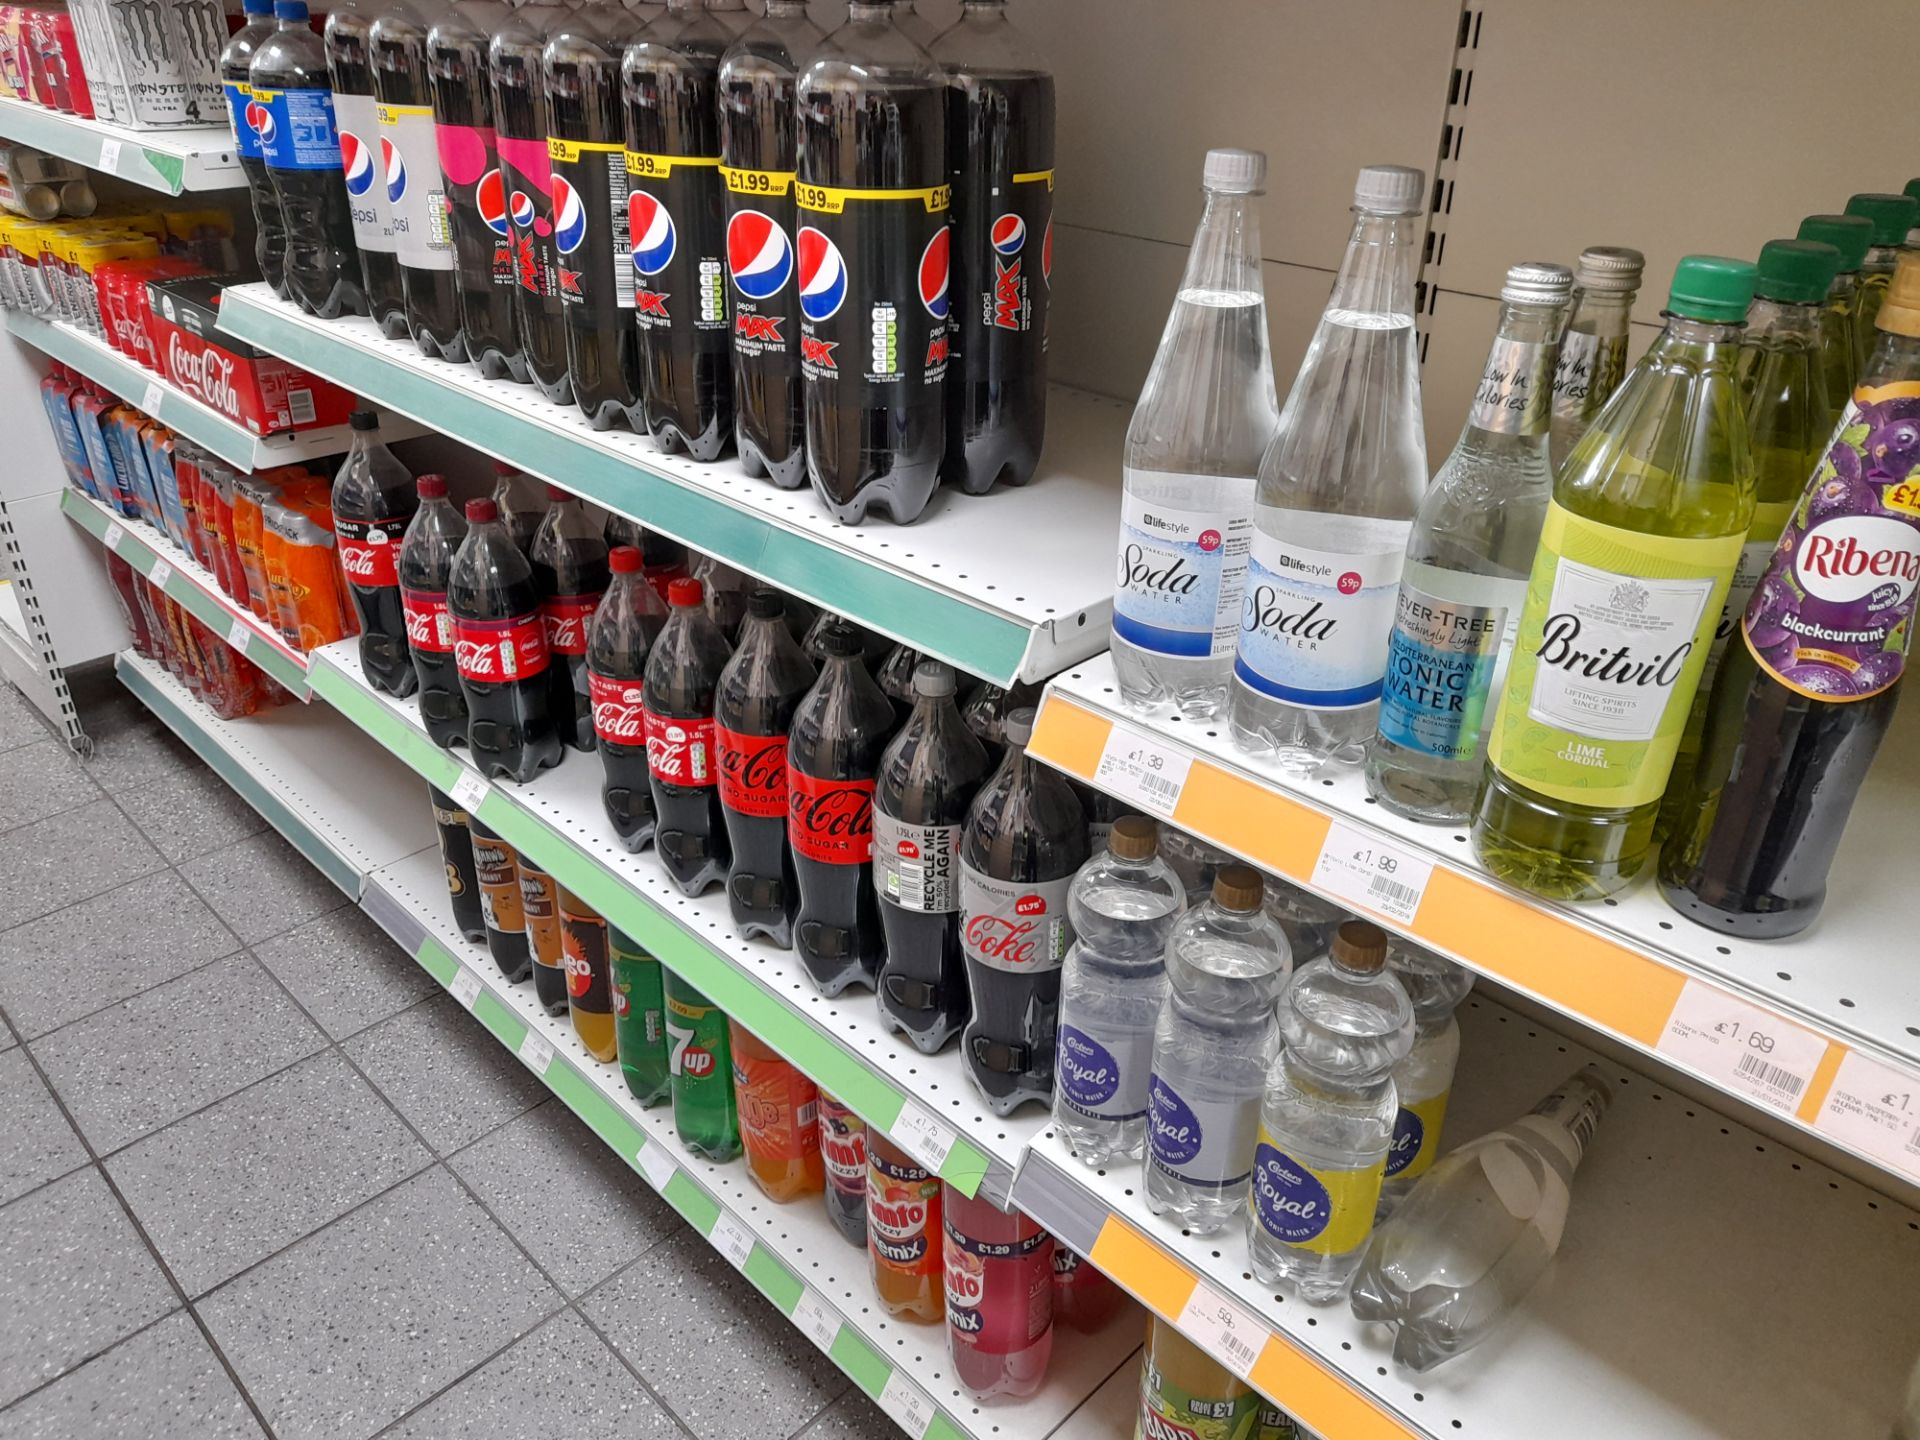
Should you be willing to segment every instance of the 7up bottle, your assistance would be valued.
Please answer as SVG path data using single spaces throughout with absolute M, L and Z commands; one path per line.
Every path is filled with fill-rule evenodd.
M 705 996 L 671 972 L 665 972 L 664 983 L 670 1083 L 676 1129 L 682 1144 L 707 1158 L 724 1163 L 740 1153 L 727 1016 Z
M 629 1090 L 642 1105 L 652 1106 L 668 1096 L 669 1089 L 668 1056 L 662 975 L 660 963 L 620 929 L 609 927 L 615 1037 L 618 1060 Z

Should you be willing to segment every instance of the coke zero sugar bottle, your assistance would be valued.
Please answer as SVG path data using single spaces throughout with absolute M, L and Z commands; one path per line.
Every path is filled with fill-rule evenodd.
M 960 893 L 962 937 L 973 1015 L 962 1035 L 962 1055 L 968 1074 L 996 1114 L 1008 1114 L 1026 1099 L 1051 1100 L 1061 968 L 1072 937 L 1066 902 L 1073 875 L 1088 857 L 1086 820 L 1077 796 L 1063 777 L 1025 755 L 1035 711 L 1024 707 L 1010 713 L 1005 720 L 1006 753 L 998 769 L 976 797 L 969 813 L 961 850 Z
M 468 743 L 474 765 L 486 776 L 503 776 L 523 783 L 561 760 L 564 750 L 548 713 L 546 639 L 528 563 L 504 531 L 493 499 L 471 499 L 465 508 L 469 531 L 456 554 L 449 578 L 448 601 L 455 628 L 456 660 L 469 714 Z
M 949 1352 L 959 1382 L 977 1397 L 1033 1395 L 1044 1381 L 1052 1344 L 1055 1239 L 1022 1212 L 1002 1210 L 982 1193 L 970 1198 L 950 1184 L 943 1186 L 944 1238 L 944 1280 Z
M 803 647 L 816 664 L 825 664 L 825 639 L 830 629 L 841 626 L 851 629 L 859 639 L 862 660 L 870 672 L 877 672 L 895 648 L 895 642 L 885 636 L 854 623 L 846 617 L 830 611 L 816 611 L 802 638 Z
M 730 646 L 737 644 L 741 625 L 746 615 L 749 595 L 759 586 L 752 579 L 712 556 L 701 556 L 694 566 L 693 575 L 703 583 L 707 613 L 721 631 Z
M 407 627 L 398 573 L 398 557 L 404 534 L 418 504 L 411 473 L 377 438 L 378 418 L 373 410 L 352 411 L 350 449 L 334 481 L 331 500 L 340 561 L 360 623 L 359 657 L 367 680 L 376 688 L 401 697 L 411 696 L 418 681 L 407 645 Z
M 454 555 L 466 532 L 465 524 L 448 500 L 445 476 L 430 474 L 419 477 L 416 489 L 420 505 L 406 529 L 397 564 L 409 648 L 419 686 L 419 712 L 430 739 L 444 750 L 465 741 L 468 716 L 456 664 L 453 624 L 446 593 Z
M 467 359 L 444 180 L 440 169 L 427 56 L 428 27 L 443 7 L 441 0 L 385 0 L 369 31 L 373 84 L 378 111 L 381 160 L 409 328 L 421 351 L 433 357 L 463 362 Z
M 819 1093 L 818 1124 L 826 1178 L 824 1198 L 827 1213 L 843 1237 L 854 1246 L 865 1248 L 867 1187 L 869 1166 L 866 1147 L 867 1127 L 860 1117 L 823 1091 Z
M 531 475 L 503 462 L 496 461 L 493 468 L 496 477 L 493 497 L 499 509 L 502 521 L 516 546 L 532 560 L 532 543 L 547 510 L 546 487 Z
M 968 727 L 982 742 L 996 764 L 1005 751 L 1004 722 L 1008 710 L 1025 706 L 1037 706 L 1041 691 L 1039 684 L 1018 681 L 1010 690 L 982 680 L 965 700 L 961 711 Z
M 467 812 L 452 798 L 431 787 L 431 795 L 454 920 L 461 934 L 469 940 L 480 941 L 486 937 L 474 851 Z
M 563 742 L 588 753 L 596 747 L 587 660 L 588 626 L 610 579 L 607 544 L 577 498 L 555 486 L 547 486 L 548 507 L 530 546 L 529 554 L 551 659 L 548 670 L 549 712 Z
M 671 584 L 669 618 L 646 658 L 645 685 L 647 759 L 656 814 L 655 851 L 670 879 L 685 895 L 697 895 L 726 876 L 730 853 L 720 798 L 715 740 L 715 689 L 729 657 L 725 640 L 706 614 L 700 581 L 685 577 Z
M 794 715 L 816 679 L 816 671 L 785 624 L 782 598 L 771 589 L 753 591 L 735 652 L 720 675 L 715 700 L 720 798 L 732 853 L 726 890 L 733 921 L 742 936 L 764 935 L 783 948 L 791 945 L 798 890 L 792 851 L 787 839 L 788 795 L 787 752 Z
M 903 644 L 893 646 L 874 673 L 876 682 L 894 705 L 897 724 L 904 724 L 915 706 L 914 676 L 920 660 L 918 652 Z
M 794 946 L 819 992 L 830 999 L 855 979 L 872 986 L 884 954 L 884 940 L 871 875 L 873 783 L 893 720 L 892 707 L 861 664 L 859 638 L 850 625 L 830 626 L 821 640 L 826 659 L 819 678 L 796 711 L 788 747 L 789 835 L 801 900 L 794 923 Z
M 488 49 L 494 105 L 494 121 L 513 281 L 511 292 L 517 332 L 529 378 L 549 401 L 561 405 L 573 404 L 560 288 L 546 110 L 541 64 L 548 32 L 571 13 L 557 0 L 529 0 L 498 23 Z
M 382 161 L 369 46 L 369 31 L 373 18 L 369 4 L 345 3 L 328 7 L 324 45 L 338 127 L 339 164 L 368 312 L 385 335 L 397 339 L 408 332 Z M 295 242 L 289 227 L 288 244 Z
M 477 816 L 469 815 L 468 827 L 471 838 L 486 941 L 493 959 L 510 982 L 517 983 L 528 978 L 533 966 L 532 952 L 527 938 L 517 853 L 513 846 L 483 824 Z
M 954 702 L 954 671 L 938 661 L 922 661 L 913 677 L 915 704 L 906 723 L 887 748 L 880 763 L 874 801 L 874 876 L 887 949 L 877 988 L 882 1021 L 905 1034 L 923 1053 L 936 1053 L 965 1022 L 969 1012 L 966 970 L 959 935 L 959 850 L 970 803 L 992 768 L 984 746 L 966 727 Z
M 615 833 L 628 851 L 636 853 L 654 838 L 655 816 L 648 766 L 643 681 L 648 653 L 666 621 L 666 608 L 643 575 L 641 551 L 631 546 L 619 545 L 609 552 L 610 584 L 592 620 L 588 636 L 588 676 L 595 734 L 604 772 L 603 805 Z

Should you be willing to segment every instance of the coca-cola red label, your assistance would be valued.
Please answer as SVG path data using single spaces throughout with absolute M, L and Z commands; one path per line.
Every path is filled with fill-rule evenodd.
M 598 594 L 553 597 L 542 602 L 541 610 L 550 654 L 583 655 L 587 652 L 587 628 L 601 598 Z
M 503 620 L 471 620 L 455 617 L 454 626 L 456 667 L 462 679 L 482 683 L 506 683 L 543 674 L 549 661 L 543 624 L 537 612 Z
M 454 650 L 453 624 L 445 592 L 429 592 L 403 588 L 402 596 L 408 642 L 412 650 L 441 654 L 450 653 Z
M 815 777 L 796 769 L 788 769 L 788 835 L 795 855 L 821 863 L 853 865 L 868 863 L 872 854 L 873 779 L 830 779 Z
M 717 783 L 717 769 L 714 755 L 716 726 L 712 718 L 684 719 L 661 716 L 650 710 L 644 715 L 649 772 L 662 783 L 683 786 L 711 786 Z
M 229 419 L 242 424 L 247 417 L 235 378 L 239 362 L 236 357 L 205 342 L 198 341 L 175 328 L 168 328 L 166 366 L 168 375 L 178 387 L 194 395 Z
M 716 725 L 720 793 L 723 805 L 738 814 L 756 818 L 778 818 L 788 814 L 787 740 L 785 736 L 752 736 Z
M 960 873 L 961 938 L 966 957 L 989 968 L 1022 974 L 1041 973 L 1059 968 L 1073 937 L 1067 914 L 1067 898 L 1072 876 L 1043 881 L 1013 882 L 996 879 L 962 862 Z
M 640 679 L 620 680 L 589 671 L 589 694 L 593 712 L 595 732 L 601 741 L 610 744 L 637 748 L 647 744 L 643 683 Z
M 354 520 L 336 516 L 335 527 L 341 565 L 349 584 L 361 588 L 398 587 L 397 561 L 402 539 L 409 517 L 390 518 L 370 521 Z

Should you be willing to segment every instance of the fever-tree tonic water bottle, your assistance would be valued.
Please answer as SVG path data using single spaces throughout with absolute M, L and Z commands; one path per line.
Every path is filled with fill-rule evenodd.
M 1257 201 L 1264 190 L 1266 159 L 1259 151 L 1212 150 L 1205 164 L 1206 205 L 1177 298 L 1128 433 L 1111 651 L 1123 698 L 1141 708 L 1172 704 L 1190 718 L 1210 718 L 1223 708 L 1240 617 L 1258 467 L 1278 417 L 1264 302 Z
M 1821 314 L 1821 355 L 1831 416 L 1829 430 L 1836 426 L 1857 382 L 1866 347 L 1856 323 L 1860 271 L 1872 241 L 1873 223 L 1862 216 L 1822 214 L 1805 217 L 1798 229 L 1798 238 L 1832 244 L 1840 254 L 1839 270 L 1830 285 Z
M 1575 278 L 1578 296 L 1560 348 L 1553 381 L 1550 457 L 1555 462 L 1567 456 L 1625 377 L 1631 313 L 1644 272 L 1644 255 L 1627 247 L 1596 246 L 1583 250 L 1577 262 Z
M 1564 266 L 1526 261 L 1508 270 L 1497 332 L 1462 435 L 1420 502 L 1409 543 L 1390 638 L 1378 726 L 1366 765 L 1369 790 L 1394 812 L 1430 822 L 1458 823 L 1469 816 L 1482 769 L 1485 728 L 1497 699 L 1495 691 L 1524 604 L 1526 585 L 1552 489 L 1548 452 L 1549 402 L 1557 346 L 1572 291 L 1572 274 Z
M 1425 188 L 1422 171 L 1374 165 L 1361 171 L 1354 194 L 1355 223 L 1339 275 L 1261 465 L 1254 534 L 1233 674 L 1231 729 L 1238 744 L 1256 753 L 1271 754 L 1288 770 L 1308 774 L 1329 760 L 1358 761 L 1375 726 L 1387 648 L 1411 522 L 1427 477 L 1414 323 L 1414 273 Z
M 1732 574 L 1752 521 L 1754 475 L 1735 365 L 1756 271 L 1750 262 L 1693 255 L 1680 261 L 1669 296 L 1666 327 L 1557 473 L 1508 678 L 1495 724 L 1473 827 L 1474 847 L 1482 863 L 1502 879 L 1551 898 L 1598 898 L 1623 888 L 1646 865 L 1657 811 Z

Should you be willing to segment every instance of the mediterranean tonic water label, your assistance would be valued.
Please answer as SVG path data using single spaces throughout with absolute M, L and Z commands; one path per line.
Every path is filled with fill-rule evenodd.
M 1647 535 L 1578 516 L 1555 502 L 1548 508 L 1503 702 L 1490 740 L 1489 761 L 1508 778 L 1549 798 L 1603 808 L 1627 808 L 1659 800 L 1706 660 L 1720 602 L 1746 536 L 1742 533 L 1704 539 Z
M 1205 658 L 1230 653 L 1237 634 L 1253 524 L 1254 479 L 1207 478 L 1206 483 L 1243 494 L 1231 510 L 1192 510 L 1154 503 L 1137 492 L 1158 489 L 1173 492 L 1192 484 L 1193 477 L 1154 472 L 1129 471 L 1123 500 L 1113 621 L 1115 633 L 1130 644 L 1153 653 L 1186 658 Z
M 1422 754 L 1453 761 L 1470 760 L 1476 753 L 1496 688 L 1496 680 L 1525 600 L 1526 584 L 1521 580 L 1449 571 L 1421 563 L 1413 563 L 1399 592 L 1389 644 L 1379 723 L 1380 733 L 1395 744 Z
M 1384 1174 L 1385 1157 L 1359 1168 L 1317 1168 L 1300 1161 L 1286 1150 L 1262 1126 L 1255 1155 L 1251 1211 L 1263 1231 L 1274 1240 L 1293 1248 L 1323 1255 L 1345 1255 L 1364 1245 L 1371 1234 Z
M 1269 513 L 1271 528 L 1261 527 L 1253 538 L 1234 672 L 1237 680 L 1264 697 L 1316 710 L 1357 708 L 1379 700 L 1411 522 L 1282 510 Z M 1312 541 L 1341 541 L 1340 550 L 1318 548 Z
M 1211 1096 L 1194 1087 L 1180 1088 L 1156 1070 L 1147 1082 L 1149 1161 L 1187 1185 L 1222 1189 L 1247 1180 L 1246 1158 L 1251 1154 L 1258 1123 L 1258 1097 Z

